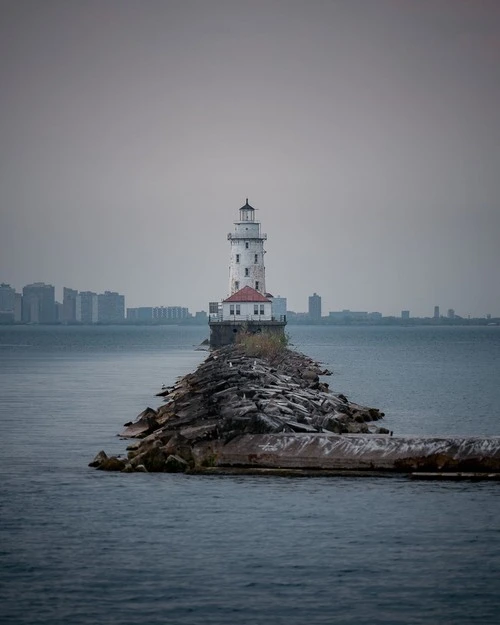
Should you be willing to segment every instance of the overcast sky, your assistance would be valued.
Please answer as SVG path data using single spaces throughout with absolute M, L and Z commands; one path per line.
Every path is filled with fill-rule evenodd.
M 0 0 L 0 279 L 18 288 L 35 280 L 55 284 L 58 299 L 64 286 L 91 291 L 117 290 L 126 296 L 126 306 L 183 305 L 195 312 L 228 295 L 229 243 L 226 238 L 247 196 L 267 233 L 266 281 L 269 292 L 287 297 L 289 310 L 307 311 L 307 297 L 315 291 L 323 297 L 323 314 L 345 308 L 395 314 L 408 308 L 414 316 L 431 316 L 434 304 L 467 316 L 500 315 L 500 1 L 492 0 Z

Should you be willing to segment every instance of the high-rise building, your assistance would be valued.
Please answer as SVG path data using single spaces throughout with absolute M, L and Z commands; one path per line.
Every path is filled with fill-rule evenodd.
M 174 306 L 169 306 L 165 307 L 161 306 L 162 307 L 153 307 L 152 312 L 152 317 L 154 321 L 169 320 L 169 321 L 186 319 L 190 316 L 189 313 L 188 308 L 184 307 Z
M 15 289 L 8 284 L 4 283 L 0 283 L 0 312 L 10 312 L 14 313 L 15 305 Z
M 60 323 L 63 322 L 63 304 L 60 302 L 56 301 L 55 304 L 55 316 L 56 322 Z
M 98 303 L 97 294 L 93 292 L 88 291 L 78 293 L 76 300 L 76 321 L 78 322 L 87 324 L 92 323 L 97 323 L 98 319 Z
M 15 295 L 14 319 L 15 322 L 21 322 L 22 320 L 22 294 L 16 292 Z
M 125 303 L 124 296 L 116 292 L 106 291 L 104 293 L 97 296 L 98 302 L 98 307 L 97 318 L 99 323 L 122 323 L 125 318 Z
M 309 305 L 308 306 L 308 315 L 310 321 L 317 321 L 321 320 L 321 298 L 318 294 L 314 293 L 313 295 L 308 298 Z
M 439 306 L 435 306 L 434 309 L 434 313 L 433 318 L 435 319 L 439 319 L 440 317 L 440 310 Z
M 67 323 L 72 323 L 76 322 L 76 299 L 79 291 L 69 288 L 65 287 L 64 286 L 63 291 L 62 316 L 61 321 Z
M 8 284 L 2 283 L 0 286 L 0 323 L 13 323 L 15 319 L 15 289 Z
M 401 319 L 405 320 L 409 320 L 410 316 L 410 311 L 408 310 L 402 310 L 401 313 Z
M 22 320 L 29 323 L 53 323 L 56 321 L 55 292 L 54 286 L 40 282 L 27 285 L 23 288 Z
M 272 314 L 275 319 L 282 319 L 286 317 L 287 311 L 287 298 L 279 296 L 275 297 L 269 297 L 272 302 Z

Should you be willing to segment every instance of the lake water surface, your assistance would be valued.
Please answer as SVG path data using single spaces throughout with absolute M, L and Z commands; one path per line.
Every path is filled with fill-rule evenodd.
M 402 623 L 497 624 L 500 619 L 500 508 L 498 483 L 416 483 L 403 478 L 307 478 L 207 477 L 164 474 L 112 474 L 88 469 L 87 465 L 99 449 L 121 454 L 127 445 L 115 435 L 147 405 L 159 406 L 155 391 L 195 368 L 207 355 L 194 349 L 209 334 L 206 327 L 20 327 L 0 328 L 0 420 L 2 435 L 0 495 L 0 599 L 2 623 L 15 624 L 213 624 L 368 624 Z M 324 362 L 335 374 L 326 381 L 353 400 L 380 408 L 386 413 L 385 425 L 398 434 L 500 435 L 500 328 L 412 328 L 288 326 L 294 348 Z

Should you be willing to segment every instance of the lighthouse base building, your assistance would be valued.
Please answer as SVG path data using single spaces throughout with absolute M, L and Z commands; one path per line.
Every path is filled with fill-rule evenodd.
M 257 333 L 268 333 L 283 336 L 286 323 L 286 315 L 275 315 L 273 311 L 273 298 L 265 289 L 264 242 L 268 237 L 260 232 L 260 222 L 255 220 L 255 210 L 246 200 L 246 204 L 239 209 L 239 220 L 234 223 L 235 227 L 234 232 L 227 235 L 231 245 L 229 273 L 229 296 L 221 302 L 210 302 L 209 307 L 210 347 L 215 348 L 234 343 L 242 332 Z
M 253 334 L 262 333 L 270 333 L 283 336 L 286 323 L 286 316 L 274 317 L 272 310 L 272 300 L 248 286 L 245 287 L 224 300 L 221 304 L 216 303 L 217 310 L 209 314 L 210 338 L 210 346 L 215 349 L 235 342 L 240 332 L 248 332 Z M 215 307 L 211 303 L 212 311 Z

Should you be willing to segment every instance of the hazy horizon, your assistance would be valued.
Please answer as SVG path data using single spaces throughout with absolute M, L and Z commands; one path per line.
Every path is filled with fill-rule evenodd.
M 306 311 L 309 294 L 321 294 L 323 314 L 342 309 L 377 311 L 398 316 L 406 308 L 415 316 L 432 316 L 435 304 L 465 317 L 500 316 L 500 3 L 494 0 L 130 0 L 3 0 L 0 27 L 0 111 L 0 280 L 18 289 L 37 280 L 55 285 L 59 301 L 64 287 L 101 292 L 112 289 L 125 295 L 127 307 L 181 305 L 195 312 L 228 295 L 229 233 L 247 196 L 266 232 L 266 285 L 269 292 L 287 297 L 289 310 Z

